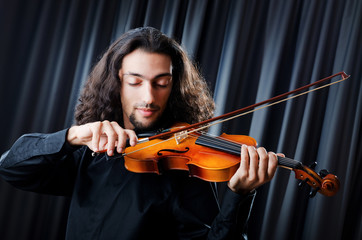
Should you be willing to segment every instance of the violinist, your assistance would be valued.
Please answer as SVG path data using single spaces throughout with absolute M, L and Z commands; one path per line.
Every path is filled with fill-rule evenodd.
M 154 134 L 179 122 L 196 123 L 212 117 L 214 109 L 214 103 L 208 90 L 206 83 L 179 44 L 156 29 L 149 27 L 143 27 L 128 31 L 112 44 L 92 70 L 81 94 L 75 113 L 76 124 L 67 129 L 49 134 L 27 134 L 20 137 L 10 149 L 1 156 L 0 165 L 0 176 L 11 184 L 21 189 L 40 193 L 67 196 L 71 198 L 66 235 L 66 239 L 240 239 L 247 238 L 246 227 L 257 187 L 271 180 L 277 168 L 277 158 L 275 154 L 264 149 L 242 145 L 241 150 L 240 167 L 227 184 L 227 189 L 222 196 L 218 196 L 215 184 L 188 175 L 185 171 L 169 170 L 159 175 L 151 173 L 134 173 L 125 168 L 123 158 L 107 158 L 123 152 L 127 145 L 136 146 L 138 137 L 144 134 Z

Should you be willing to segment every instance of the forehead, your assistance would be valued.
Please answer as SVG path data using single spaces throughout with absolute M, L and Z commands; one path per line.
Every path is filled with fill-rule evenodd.
M 152 77 L 160 74 L 167 73 L 172 73 L 172 64 L 170 56 L 164 54 L 147 52 L 147 51 L 141 49 L 137 49 L 132 52 L 126 55 L 123 59 L 122 63 L 122 67 L 119 71 L 120 75 L 125 74 L 130 72 L 139 74 L 145 77 Z

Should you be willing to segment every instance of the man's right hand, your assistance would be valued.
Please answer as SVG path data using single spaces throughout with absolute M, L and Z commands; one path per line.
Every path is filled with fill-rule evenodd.
M 126 140 L 128 139 L 131 146 L 137 145 L 137 137 L 134 131 L 128 129 L 124 129 L 116 122 L 110 122 L 106 120 L 101 122 L 100 121 L 77 126 L 72 126 L 69 130 L 67 136 L 67 141 L 72 145 L 85 145 L 89 147 L 92 151 L 97 152 L 101 152 L 107 150 L 107 154 L 111 157 L 114 153 L 115 147 L 118 153 L 122 153 L 122 152 L 126 145 Z

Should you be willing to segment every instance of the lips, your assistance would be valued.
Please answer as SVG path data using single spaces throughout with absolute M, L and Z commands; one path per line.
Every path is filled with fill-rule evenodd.
M 144 117 L 149 117 L 153 115 L 155 113 L 156 113 L 157 110 L 156 109 L 144 108 L 137 108 L 137 111 Z

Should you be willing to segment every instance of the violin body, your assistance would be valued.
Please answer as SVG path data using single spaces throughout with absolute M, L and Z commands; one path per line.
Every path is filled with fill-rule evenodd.
M 131 147 L 126 148 L 124 156 L 125 163 L 125 167 L 130 171 L 138 173 L 155 173 L 160 174 L 165 171 L 170 170 L 184 170 L 189 172 L 190 176 L 199 178 L 206 181 L 219 182 L 229 181 L 239 167 L 240 163 L 240 156 L 224 152 L 197 144 L 197 140 L 200 134 L 191 134 L 178 143 L 172 138 L 166 142 L 162 139 L 157 139 Z M 223 134 L 219 137 L 239 144 L 243 144 L 257 146 L 256 140 L 251 137 L 242 135 L 231 135 Z M 148 147 L 144 150 L 139 150 L 146 147 Z M 181 126 L 178 123 L 177 127 Z

